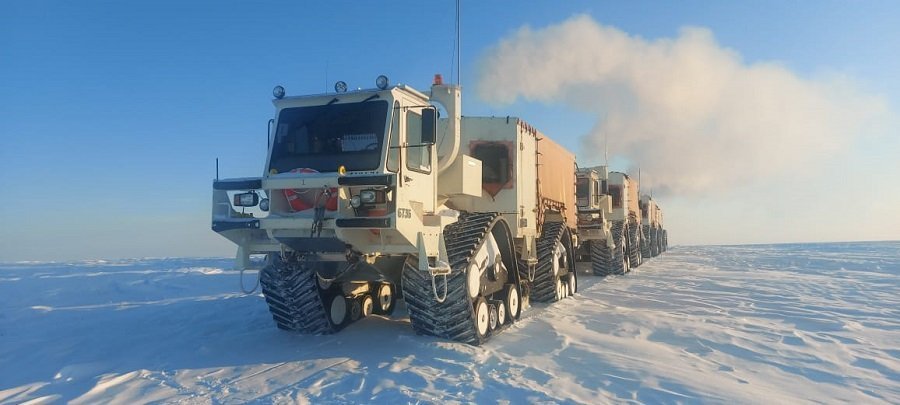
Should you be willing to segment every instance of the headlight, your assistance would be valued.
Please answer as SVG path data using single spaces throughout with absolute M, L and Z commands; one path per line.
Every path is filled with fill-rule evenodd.
M 260 201 L 259 206 L 260 210 L 265 211 L 265 212 L 269 211 L 269 200 L 268 198 L 264 198 Z
M 376 85 L 378 89 L 384 90 L 388 87 L 389 81 L 386 75 L 381 75 L 377 77 L 376 81 Z
M 350 201 L 350 203 L 351 207 L 355 208 L 359 208 L 361 205 L 362 204 L 361 199 L 359 195 L 355 196 L 353 196 Z
M 375 191 L 371 190 L 364 190 L 359 193 L 359 197 L 362 203 L 366 203 L 368 204 L 375 203 L 376 201 L 376 195 Z
M 235 194 L 233 202 L 235 206 L 246 207 L 251 207 L 256 206 L 259 202 L 259 196 L 254 192 L 247 193 Z

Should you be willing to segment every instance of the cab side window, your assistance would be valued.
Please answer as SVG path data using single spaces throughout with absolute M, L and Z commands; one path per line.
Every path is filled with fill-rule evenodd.
M 407 151 L 407 167 L 411 170 L 426 173 L 430 173 L 431 169 L 431 145 L 424 145 L 421 138 L 422 132 L 422 115 L 409 110 L 406 115 Z
M 389 147 L 387 153 L 386 167 L 388 171 L 395 172 L 399 171 L 400 157 L 400 118 L 402 114 L 399 102 L 395 102 L 392 114 L 392 118 L 390 130 L 390 136 Z

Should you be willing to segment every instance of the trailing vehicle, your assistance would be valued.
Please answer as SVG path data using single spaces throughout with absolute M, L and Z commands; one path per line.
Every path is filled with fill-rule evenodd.
M 655 257 L 665 250 L 665 231 L 663 228 L 663 215 L 661 210 L 655 200 L 649 195 L 642 195 L 641 200 L 642 224 L 642 255 L 645 257 Z
M 636 180 L 621 172 L 608 172 L 608 191 L 611 198 L 611 212 L 609 218 L 611 222 L 611 235 L 614 247 L 610 256 L 612 263 L 607 274 L 625 274 L 642 263 L 640 222 L 641 214 L 638 196 L 639 185 Z
M 370 314 L 391 314 L 402 296 L 413 328 L 419 333 L 479 345 L 518 319 L 529 301 L 553 302 L 576 293 L 575 253 L 577 221 L 574 156 L 520 118 L 461 117 L 461 88 L 443 83 L 439 75 L 426 94 L 405 85 L 389 85 L 386 77 L 380 75 L 373 89 L 347 91 L 346 83 L 338 82 L 334 93 L 286 97 L 283 87 L 274 88 L 275 118 L 271 120 L 265 169 L 261 177 L 214 181 L 212 229 L 236 244 L 238 268 L 247 267 L 250 254 L 266 253 L 267 263 L 260 273 L 262 292 L 278 328 L 312 334 L 333 333 Z
M 577 171 L 576 191 L 578 214 L 578 260 L 582 262 L 590 262 L 593 275 L 606 275 L 621 272 L 621 260 L 614 263 L 613 259 L 616 248 L 616 240 L 613 236 L 612 229 L 612 199 L 608 192 L 608 171 L 606 165 L 588 168 L 582 168 Z

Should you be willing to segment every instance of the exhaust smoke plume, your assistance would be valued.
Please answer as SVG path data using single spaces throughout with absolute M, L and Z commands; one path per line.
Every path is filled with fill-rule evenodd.
M 582 140 L 589 153 L 578 156 L 603 156 L 604 143 L 608 142 L 610 156 L 621 156 L 631 161 L 633 174 L 639 166 L 644 174 L 644 187 L 653 187 L 656 192 L 697 193 L 770 180 L 777 174 L 811 173 L 864 132 L 874 118 L 887 112 L 886 101 L 858 90 L 849 79 L 838 77 L 803 79 L 778 63 L 744 63 L 739 54 L 716 43 L 711 32 L 703 28 L 683 28 L 677 38 L 647 41 L 612 27 L 600 25 L 588 16 L 576 16 L 562 23 L 537 30 L 525 27 L 488 50 L 481 62 L 478 87 L 479 95 L 488 102 L 502 104 L 521 99 L 551 103 L 562 103 L 597 116 L 595 127 Z M 577 134 L 549 134 L 560 138 Z

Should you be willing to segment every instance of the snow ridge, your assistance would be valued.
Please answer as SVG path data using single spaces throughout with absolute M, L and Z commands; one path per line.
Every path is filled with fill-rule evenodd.
M 676 247 L 626 276 L 595 277 L 583 268 L 579 296 L 549 306 L 535 304 L 517 324 L 479 348 L 414 334 L 402 305 L 392 318 L 374 316 L 357 322 L 335 336 L 304 336 L 276 330 L 261 296 L 238 294 L 238 275 L 228 259 L 143 259 L 65 263 L 46 262 L 0 264 L 0 403 L 45 402 L 106 403 L 181 402 L 267 403 L 424 402 L 546 402 L 561 403 L 829 402 L 900 403 L 900 242 Z

